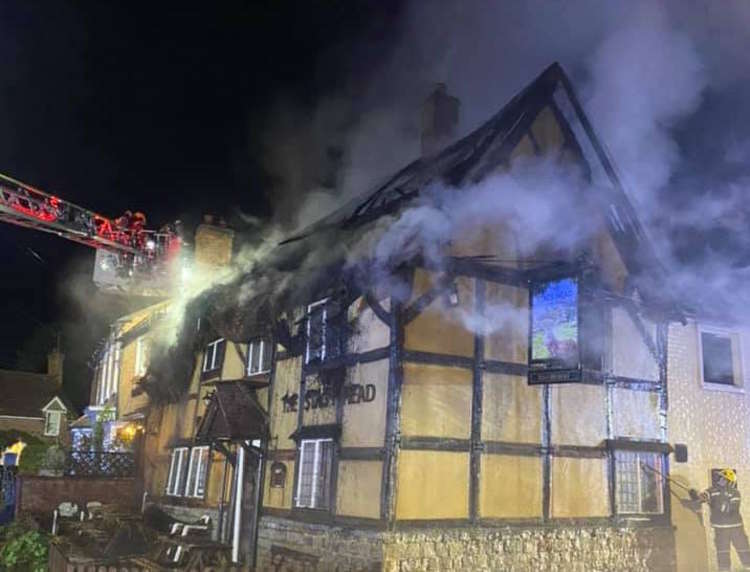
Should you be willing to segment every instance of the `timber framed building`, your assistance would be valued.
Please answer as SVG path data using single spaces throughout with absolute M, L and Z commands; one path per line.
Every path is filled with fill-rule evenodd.
M 673 529 L 673 497 L 664 477 L 672 472 L 672 437 L 695 446 L 682 418 L 671 430 L 669 382 L 684 383 L 684 370 L 669 348 L 691 326 L 665 291 L 666 278 L 610 161 L 597 139 L 560 65 L 550 67 L 481 128 L 436 154 L 413 162 L 376 190 L 278 247 L 263 269 L 200 297 L 187 311 L 177 345 L 152 363 L 141 384 L 151 399 L 145 421 L 143 480 L 149 499 L 179 517 L 213 516 L 215 537 L 232 544 L 234 558 L 266 570 L 578 570 L 674 570 L 682 531 Z M 569 200 L 585 203 L 591 234 L 573 249 L 543 244 L 534 253 L 520 252 L 523 239 L 507 220 L 486 220 L 441 244 L 441 264 L 418 250 L 390 260 L 386 276 L 365 265 L 349 264 L 351 251 L 367 236 L 383 237 L 409 205 L 430 200 L 430 189 L 439 183 L 460 192 L 510 170 L 519 160 L 548 159 L 580 169 L 586 188 Z M 233 246 L 229 230 L 203 225 L 203 236 L 225 262 Z M 500 322 L 477 328 L 474 318 Z M 690 473 L 700 481 L 702 465 Z

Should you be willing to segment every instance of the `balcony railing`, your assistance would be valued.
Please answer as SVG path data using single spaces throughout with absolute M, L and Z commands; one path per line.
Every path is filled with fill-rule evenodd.
M 135 475 L 135 462 L 133 454 L 128 452 L 82 451 L 72 451 L 67 454 L 66 459 L 64 473 L 67 476 L 130 477 Z

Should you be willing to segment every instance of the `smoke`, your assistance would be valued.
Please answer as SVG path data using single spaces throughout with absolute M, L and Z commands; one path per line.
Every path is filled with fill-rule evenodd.
M 435 81 L 445 81 L 461 102 L 461 136 L 476 128 L 552 61 L 560 61 L 572 78 L 587 113 L 615 163 L 625 188 L 671 276 L 670 285 L 681 302 L 708 312 L 715 301 L 740 309 L 746 305 L 737 295 L 749 258 L 744 229 L 750 218 L 742 199 L 748 176 L 744 163 L 750 134 L 717 104 L 739 89 L 750 93 L 750 78 L 743 60 L 750 41 L 750 7 L 738 1 L 717 6 L 706 1 L 613 3 L 565 2 L 494 3 L 474 0 L 459 5 L 412 2 L 398 23 L 398 40 L 371 71 L 367 81 L 354 91 L 344 78 L 342 92 L 321 102 L 309 122 L 296 121 L 286 139 L 317 142 L 289 156 L 285 145 L 268 145 L 282 157 L 293 158 L 298 173 L 325 165 L 327 185 L 309 185 L 307 177 L 281 192 L 283 211 L 297 229 L 351 197 L 366 191 L 376 182 L 417 156 L 419 105 Z M 465 230 L 475 218 L 517 221 L 522 256 L 545 244 L 580 245 L 597 228 L 582 224 L 581 216 L 596 219 L 569 204 L 583 196 L 581 182 L 543 161 L 469 190 L 432 189 L 429 199 L 379 223 L 389 231 L 373 230 L 346 251 L 350 264 L 368 254 L 384 269 L 396 259 L 419 251 L 439 267 L 448 230 Z M 696 145 L 706 131 L 712 135 L 711 144 Z M 337 150 L 319 162 L 321 148 Z M 705 180 L 706 171 L 720 176 Z
M 750 76 L 744 68 L 742 52 L 750 43 L 746 23 L 750 12 L 741 2 L 719 11 L 708 3 L 644 2 L 623 4 L 591 2 L 546 2 L 500 3 L 471 0 L 459 5 L 411 2 L 396 25 L 395 39 L 365 71 L 342 71 L 339 81 L 312 105 L 281 98 L 263 129 L 265 166 L 272 178 L 271 195 L 275 215 L 244 245 L 232 268 L 224 272 L 196 272 L 181 292 L 174 312 L 177 322 L 186 304 L 202 292 L 249 274 L 260 277 L 242 282 L 240 303 L 270 289 L 280 291 L 296 279 L 343 256 L 348 267 L 373 280 L 401 286 L 390 270 L 418 253 L 434 270 L 448 267 L 451 236 L 473 237 L 483 226 L 504 224 L 504 239 L 513 241 L 510 263 L 518 265 L 541 255 L 554 260 L 591 247 L 591 240 L 604 226 L 594 198 L 601 189 L 589 188 L 579 172 L 552 157 L 515 162 L 508 171 L 461 190 L 435 184 L 404 211 L 377 220 L 361 234 L 345 239 L 324 233 L 307 241 L 309 248 L 292 269 L 280 270 L 271 265 L 280 238 L 297 234 L 347 201 L 367 193 L 386 177 L 419 156 L 420 103 L 436 81 L 444 81 L 461 102 L 460 136 L 467 134 L 492 115 L 551 62 L 560 61 L 573 80 L 588 115 L 610 155 L 670 277 L 669 286 L 681 302 L 708 310 L 712 300 L 745 311 L 737 286 L 745 278 L 750 261 L 744 229 L 750 218 L 742 201 L 749 174 L 744 165 L 750 138 L 727 114 L 716 114 L 717 102 L 742 85 L 750 93 Z M 461 319 L 468 329 L 485 333 L 517 318 L 508 307 L 489 307 L 482 316 L 464 314 Z M 710 124 L 712 156 L 694 142 Z M 719 172 L 721 177 L 705 180 L 702 173 Z M 718 31 L 727 42 L 714 42 Z

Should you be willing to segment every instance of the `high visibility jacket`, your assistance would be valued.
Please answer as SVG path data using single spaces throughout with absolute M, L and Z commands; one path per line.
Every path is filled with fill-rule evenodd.
M 733 486 L 720 487 L 716 486 L 712 486 L 705 491 L 705 495 L 710 508 L 710 519 L 711 525 L 718 528 L 739 526 L 743 524 L 740 508 L 741 497 L 737 488 Z

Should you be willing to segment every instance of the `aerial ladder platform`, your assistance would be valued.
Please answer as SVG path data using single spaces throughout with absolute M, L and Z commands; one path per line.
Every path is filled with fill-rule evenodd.
M 140 212 L 132 213 L 128 211 L 119 217 L 112 219 L 91 211 L 0 173 L 0 221 L 52 234 L 96 249 L 96 256 L 93 279 L 97 286 L 105 290 L 125 294 L 161 297 L 168 296 L 175 279 L 180 276 L 182 241 L 178 222 L 157 230 L 146 229 L 146 217 Z

